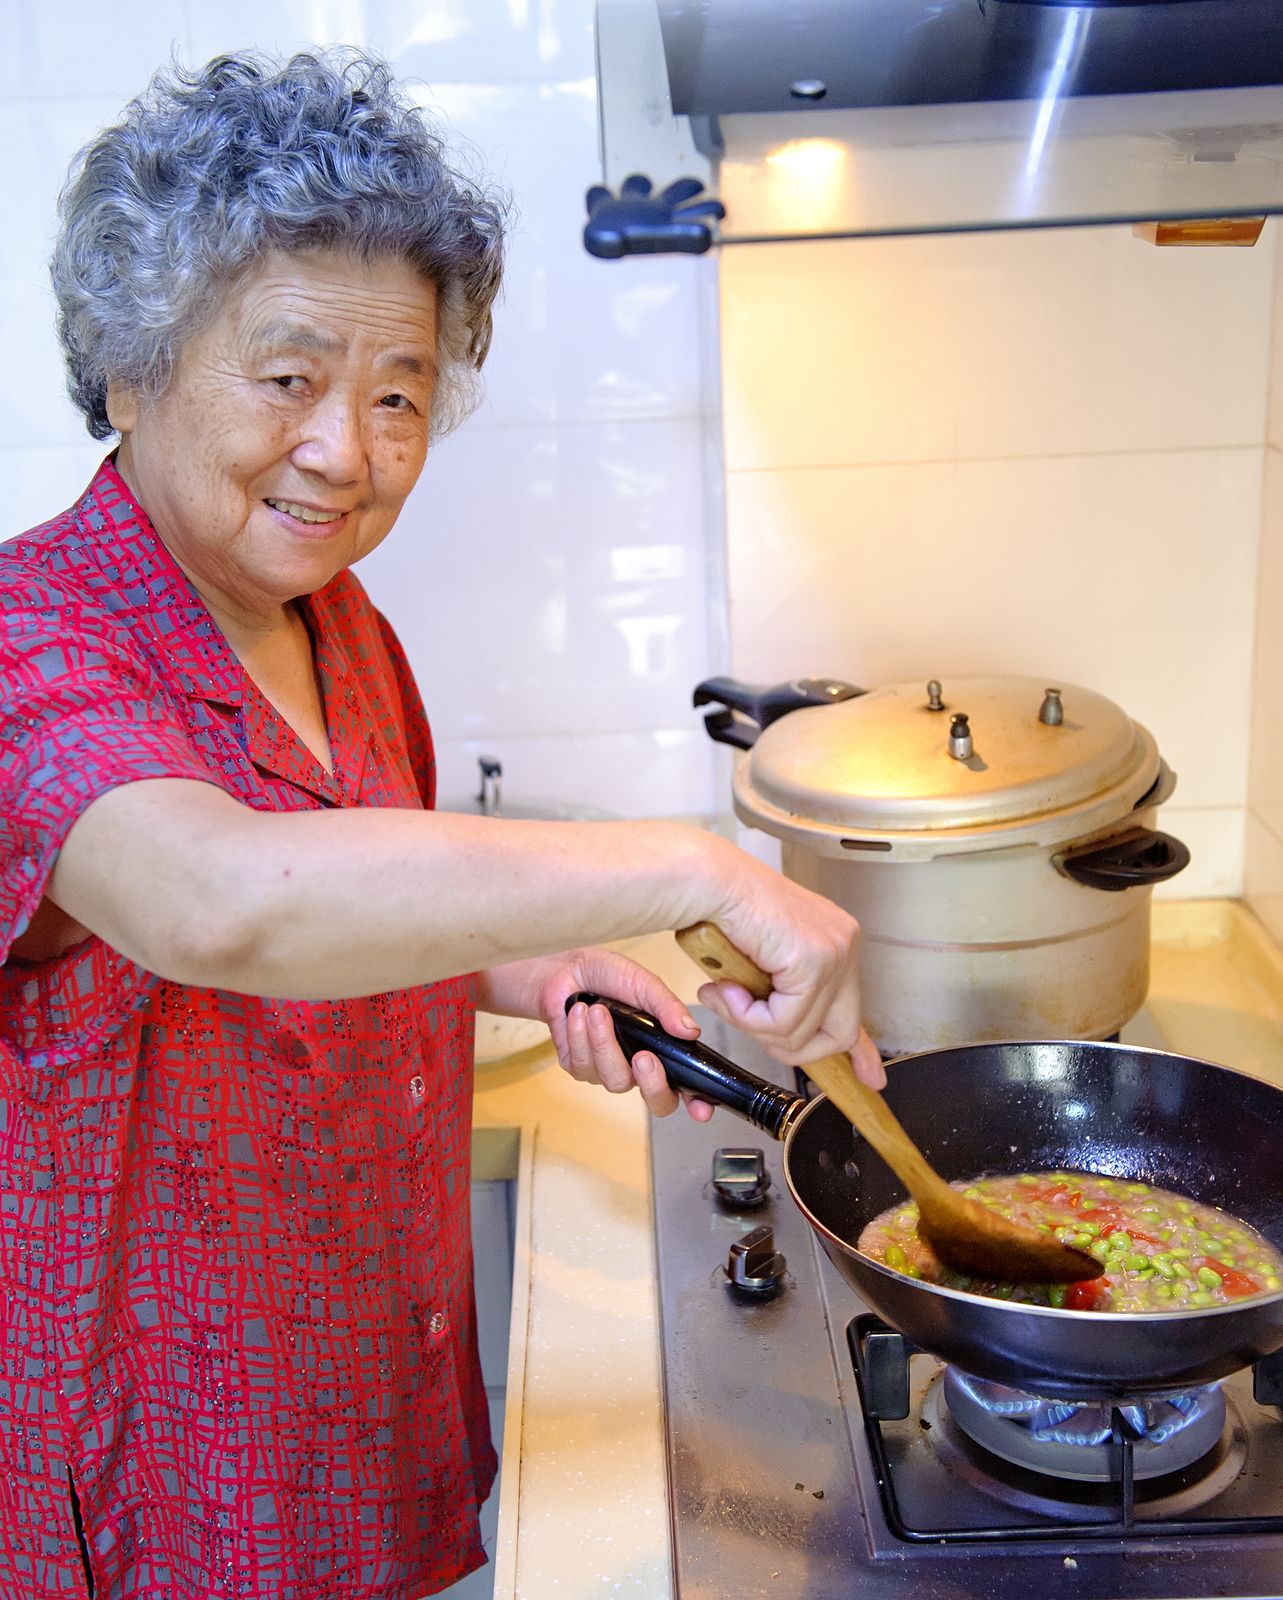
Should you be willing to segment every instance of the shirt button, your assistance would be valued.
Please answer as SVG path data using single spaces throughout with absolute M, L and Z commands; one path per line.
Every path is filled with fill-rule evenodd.
M 435 1335 L 442 1333 L 447 1325 L 447 1318 L 444 1312 L 439 1311 L 432 1314 L 428 1323 L 428 1328 L 431 1333 Z

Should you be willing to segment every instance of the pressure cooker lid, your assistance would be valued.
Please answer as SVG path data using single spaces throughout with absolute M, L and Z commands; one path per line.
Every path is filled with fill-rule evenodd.
M 765 728 L 755 742 L 737 787 L 741 807 L 753 816 L 760 800 L 764 812 L 869 832 L 965 828 L 1020 821 L 1082 805 L 1131 782 L 1134 800 L 1157 778 L 1160 766 L 1153 739 L 1118 706 L 1095 691 L 1028 677 L 970 676 L 938 681 L 892 684 L 835 704 L 790 712 Z

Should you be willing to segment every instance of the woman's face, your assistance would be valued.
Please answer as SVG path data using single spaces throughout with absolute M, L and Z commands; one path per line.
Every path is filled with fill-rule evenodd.
M 122 436 L 117 465 L 158 532 L 205 597 L 245 617 L 271 620 L 288 600 L 314 591 L 384 540 L 424 465 L 436 364 L 436 292 L 412 266 L 394 258 L 364 263 L 342 252 L 272 253 L 255 273 L 232 289 L 212 323 L 185 343 L 166 391 L 154 401 L 111 385 L 108 397 L 109 417 Z

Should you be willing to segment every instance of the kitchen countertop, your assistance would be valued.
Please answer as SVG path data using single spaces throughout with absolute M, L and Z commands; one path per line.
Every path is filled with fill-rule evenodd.
M 516 1262 L 495 1581 L 495 1600 L 598 1600 L 610 1595 L 669 1600 L 671 1592 L 646 1113 L 637 1095 L 613 1096 L 573 1081 L 558 1066 L 549 1044 L 538 1044 L 502 1061 L 479 1064 L 474 1118 L 479 1167 L 518 1179 Z M 1124 1033 L 1129 1040 L 1223 1062 L 1283 1085 L 1283 957 L 1245 907 L 1230 901 L 1155 901 L 1148 1006 Z M 621 944 L 691 1002 L 700 977 L 667 934 Z

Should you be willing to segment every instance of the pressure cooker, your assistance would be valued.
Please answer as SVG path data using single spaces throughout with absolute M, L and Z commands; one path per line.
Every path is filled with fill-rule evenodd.
M 713 677 L 694 691 L 711 737 L 744 750 L 734 774 L 734 808 L 741 821 L 780 839 L 784 874 L 845 907 L 861 924 L 862 997 L 866 1027 L 886 1057 L 975 1041 L 1112 1038 L 1139 1009 L 1148 993 L 1151 889 L 1189 864 L 1187 846 L 1155 827 L 1157 811 L 1176 784 L 1149 731 L 1099 692 L 1027 676 L 961 676 L 862 689 L 834 679 L 808 679 L 767 687 Z

